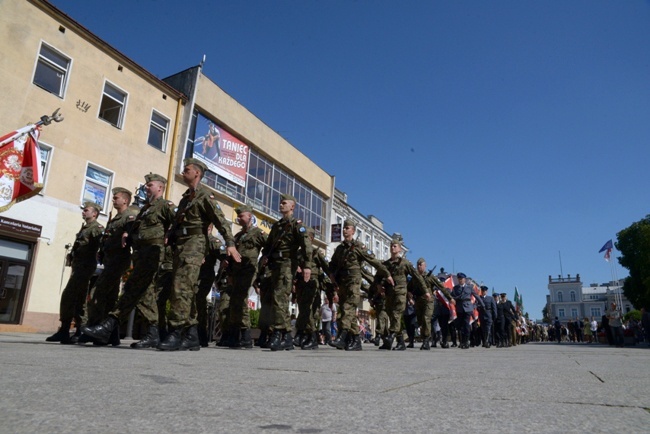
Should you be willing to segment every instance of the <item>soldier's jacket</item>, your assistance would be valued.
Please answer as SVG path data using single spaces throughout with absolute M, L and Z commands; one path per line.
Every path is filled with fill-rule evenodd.
M 384 261 L 383 264 L 389 271 L 394 281 L 396 289 L 406 289 L 408 280 L 407 277 L 411 275 L 411 279 L 415 281 L 416 288 L 424 292 L 430 292 L 430 290 L 427 286 L 422 276 L 412 264 L 409 260 L 403 257 L 399 257 L 398 259 Z
M 259 253 L 262 248 L 266 243 L 267 239 L 267 235 L 258 227 L 252 225 L 247 231 L 241 230 L 234 236 L 235 246 L 241 257 L 241 263 L 232 262 L 231 266 L 233 271 L 238 271 L 247 268 L 256 268 L 258 259 Z
M 89 266 L 93 264 L 96 265 L 96 258 L 104 228 L 101 224 L 100 225 L 96 220 L 88 224 L 84 224 L 81 229 L 76 235 L 72 250 L 72 266 Z
M 312 245 L 312 262 L 314 266 L 311 270 L 311 276 L 310 280 L 316 280 L 320 281 L 322 280 L 329 281 L 328 276 L 330 272 L 329 265 L 323 254 L 317 246 Z
M 128 224 L 133 223 L 137 217 L 138 211 L 130 208 L 127 209 L 113 217 L 106 225 L 101 242 L 101 250 L 104 255 L 114 255 L 124 252 L 128 255 L 129 249 L 122 248 L 122 234 L 127 231 Z
M 168 201 L 161 197 L 159 197 L 149 204 L 145 204 L 139 212 L 134 221 L 126 223 L 126 232 L 129 233 L 136 249 L 141 246 L 156 244 L 162 245 L 168 228 L 172 225 L 175 215 L 173 202 Z
M 207 251 L 202 265 L 201 266 L 199 274 L 199 278 L 209 278 L 214 279 L 215 275 L 214 269 L 217 261 L 220 260 L 224 260 L 227 256 L 225 249 L 225 247 L 221 241 L 210 233 L 208 236 Z
M 207 230 L 210 223 L 217 229 L 224 239 L 227 247 L 231 247 L 235 245 L 230 225 L 226 219 L 214 195 L 205 187 L 200 183 L 194 191 L 188 189 L 183 195 L 177 210 L 174 235 L 177 237 L 203 234 L 207 234 Z
M 303 223 L 292 215 L 287 218 L 283 218 L 273 224 L 272 228 L 262 252 L 263 256 L 268 257 L 270 266 L 275 261 L 282 261 L 290 258 L 292 263 L 295 263 L 303 269 L 313 269 L 312 256 L 312 245 L 309 239 L 306 228 L 301 224 Z
M 426 285 L 426 291 L 422 291 L 416 284 L 416 281 L 412 279 L 408 284 L 407 288 L 409 292 L 413 293 L 415 297 L 422 296 L 426 293 L 433 295 L 433 291 L 437 289 L 441 291 L 448 299 L 452 299 L 451 294 L 445 286 L 440 282 L 436 276 L 432 275 L 425 274 L 421 275 Z M 430 300 L 433 301 L 433 298 Z
M 379 277 L 389 277 L 389 270 L 378 260 L 374 257 L 373 253 L 369 250 L 359 241 L 354 240 L 352 241 L 343 241 L 335 250 L 330 261 L 329 267 L 336 280 L 350 276 L 353 277 L 361 277 L 362 263 L 366 262 L 377 270 L 376 275 Z

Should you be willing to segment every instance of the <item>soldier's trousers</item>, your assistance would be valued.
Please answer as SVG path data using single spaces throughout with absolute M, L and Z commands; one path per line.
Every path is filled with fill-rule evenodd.
M 133 269 L 123 288 L 123 292 L 117 303 L 116 308 L 109 314 L 121 321 L 127 318 L 133 309 L 137 306 L 145 319 L 150 325 L 158 325 L 158 309 L 155 300 L 156 285 L 155 278 L 158 274 L 159 266 L 164 254 L 164 250 L 162 246 L 158 245 L 142 246 L 133 252 Z M 140 307 L 140 302 L 143 298 L 147 300 L 142 310 Z
M 250 289 L 256 276 L 256 271 L 255 266 L 239 269 L 233 275 L 233 286 L 230 303 L 229 326 L 241 329 L 246 329 L 251 327 L 250 320 L 250 309 L 248 303 L 248 297 Z
M 299 313 L 296 321 L 296 327 L 297 331 L 302 332 L 312 333 L 318 330 L 316 327 L 316 321 L 320 322 L 320 291 L 317 278 L 312 278 L 309 282 L 299 281 L 297 282 L 298 304 Z M 314 306 L 316 306 L 315 312 L 314 310 Z
M 220 299 L 218 307 L 219 319 L 220 327 L 222 334 L 227 332 L 230 322 L 229 313 L 230 315 L 230 308 L 232 287 L 227 283 L 220 291 Z
M 359 326 L 356 315 L 356 310 L 360 300 L 361 277 L 348 276 L 341 280 L 338 291 L 340 308 L 337 322 L 339 329 L 339 335 L 342 330 L 346 330 L 353 335 L 359 335 Z
M 74 318 L 78 326 L 82 324 L 83 309 L 89 288 L 90 280 L 96 268 L 96 263 L 92 262 L 87 264 L 75 265 L 73 264 L 70 277 L 62 293 L 60 303 L 60 321 L 63 323 L 70 323 Z
M 189 236 L 177 237 L 174 253 L 174 263 L 173 286 L 170 297 L 170 309 L 168 323 L 171 329 L 184 329 L 197 324 L 197 320 L 191 316 L 192 307 L 195 302 L 199 273 L 206 251 L 206 237 L 202 234 Z
M 154 282 L 154 291 L 147 291 L 138 303 L 137 308 L 141 313 L 148 309 L 148 306 L 155 304 L 157 306 L 158 318 L 158 326 L 166 330 L 166 314 L 167 302 L 170 298 L 173 284 L 173 272 L 171 263 L 163 263 L 156 276 Z M 150 312 L 149 315 L 154 315 L 156 312 Z
M 497 335 L 499 343 L 503 345 L 508 344 L 509 341 L 508 334 L 506 326 L 506 322 L 508 322 L 503 318 L 499 318 L 497 321 Z
M 459 331 L 461 335 L 461 343 L 468 343 L 471 331 L 471 326 L 470 322 L 472 313 L 471 312 L 457 311 L 457 318 Z
M 273 330 L 291 331 L 291 321 L 289 307 L 290 297 L 293 285 L 293 278 L 295 274 L 296 268 L 288 261 L 276 261 L 272 266 L 272 272 L 271 276 L 273 292 L 272 315 L 273 318 L 272 325 Z
M 491 318 L 483 317 L 481 321 L 482 341 L 484 345 L 493 344 L 492 333 L 492 322 Z
M 431 324 L 430 320 L 433 314 L 433 310 L 434 306 L 433 299 L 427 300 L 423 297 L 418 297 L 415 305 L 417 321 L 420 327 L 421 337 L 425 340 L 431 336 Z
M 374 305 L 375 315 L 375 334 L 379 336 L 385 336 L 389 334 L 389 328 L 390 320 L 386 311 L 385 305 L 384 303 L 380 303 Z
M 516 323 L 513 319 L 513 321 L 510 321 L 508 325 L 509 329 L 510 337 L 510 342 L 512 346 L 516 346 L 517 344 L 517 338 Z
M 191 310 L 191 314 L 193 318 L 196 318 L 199 328 L 204 330 L 207 332 L 208 323 L 207 316 L 207 298 L 212 288 L 215 276 L 214 273 L 199 277 L 197 291 L 195 299 L 195 303 Z
M 110 253 L 105 255 L 104 264 L 104 268 L 91 289 L 89 299 L 86 303 L 85 311 L 82 320 L 83 324 L 91 326 L 95 325 L 106 318 L 109 312 L 114 309 L 118 298 L 120 285 L 122 277 L 129 267 L 131 263 L 131 254 L 125 254 L 111 255 Z
M 406 301 L 407 293 L 406 288 L 401 288 L 395 287 L 393 290 L 386 293 L 386 310 L 390 320 L 389 332 L 394 334 L 398 334 L 402 332 L 402 326 L 401 319 L 406 307 Z
M 450 333 L 450 326 L 449 321 L 450 317 L 450 313 L 447 311 L 437 315 L 438 325 L 439 323 L 441 334 L 441 342 L 446 344 L 448 342 L 448 338 Z
M 260 282 L 260 292 L 259 296 L 261 305 L 259 319 L 259 327 L 261 331 L 268 331 L 273 325 L 273 293 L 270 279 L 266 278 Z

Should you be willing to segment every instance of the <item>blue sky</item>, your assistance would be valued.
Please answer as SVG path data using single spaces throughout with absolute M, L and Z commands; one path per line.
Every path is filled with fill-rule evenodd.
M 462 272 L 512 297 L 516 285 L 532 318 L 541 318 L 549 275 L 560 275 L 560 251 L 564 275 L 580 273 L 584 283 L 609 281 L 613 275 L 598 249 L 619 231 L 648 214 L 647 198 L 650 126 L 650 3 L 646 1 L 575 1 L 569 2 L 453 1 L 183 1 L 158 0 L 91 2 L 84 0 L 54 0 L 55 5 L 110 44 L 161 78 L 195 65 L 206 55 L 204 73 L 242 104 L 336 178 L 336 187 L 347 193 L 352 207 L 383 220 L 386 231 L 403 233 L 412 261 L 423 255 L 431 265 Z M 619 278 L 628 273 L 617 265 Z

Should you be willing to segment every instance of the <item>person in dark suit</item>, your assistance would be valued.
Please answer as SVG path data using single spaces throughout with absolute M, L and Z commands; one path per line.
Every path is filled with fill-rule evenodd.
M 469 337 L 471 329 L 470 321 L 472 313 L 474 309 L 474 304 L 472 301 L 472 297 L 473 293 L 472 286 L 466 283 L 466 275 L 463 273 L 458 273 L 457 277 L 459 284 L 454 287 L 451 293 L 453 299 L 456 300 L 457 319 L 461 335 L 461 340 L 459 348 L 464 349 L 469 349 Z M 483 302 L 477 294 L 473 297 L 479 305 L 483 306 Z
M 493 323 L 497 316 L 497 306 L 492 296 L 488 295 L 488 286 L 481 286 L 481 298 L 485 307 L 485 308 L 480 311 L 480 317 L 482 333 L 482 347 L 489 348 L 494 343 L 492 337 L 492 331 Z
M 516 312 L 514 307 L 511 302 L 507 298 L 507 293 L 500 293 L 501 303 L 504 304 L 504 308 L 505 328 L 504 336 L 505 342 L 507 347 L 516 345 L 516 341 L 515 330 L 514 322 L 516 317 Z

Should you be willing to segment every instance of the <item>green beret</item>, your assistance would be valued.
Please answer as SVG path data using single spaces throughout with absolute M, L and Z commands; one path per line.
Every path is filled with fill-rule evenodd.
M 345 219 L 343 225 L 344 227 L 349 226 L 355 227 L 356 229 L 356 223 L 351 219 Z
M 145 175 L 145 181 L 148 183 L 152 181 L 158 181 L 164 183 L 162 184 L 166 184 L 167 183 L 167 179 L 160 175 L 152 173 L 148 173 L 150 174 Z
M 242 205 L 235 209 L 236 214 L 241 214 L 245 212 L 253 212 L 253 208 L 251 206 L 247 205 Z
M 98 213 L 101 212 L 102 208 L 99 204 L 93 202 L 87 201 L 88 202 L 84 202 L 83 207 L 86 208 L 94 208 Z
M 187 158 L 183 160 L 184 167 L 185 166 L 190 165 L 194 165 L 199 168 L 204 174 L 207 170 L 207 167 L 203 162 L 198 159 L 194 158 Z
M 420 257 L 417 261 L 417 265 L 419 265 L 426 262 L 426 260 L 425 259 L 421 257 L 421 259 Z
M 284 193 L 286 194 L 281 194 L 281 201 L 287 200 L 288 201 L 292 201 L 295 203 L 297 203 L 297 201 L 295 197 L 293 195 Z
M 403 241 L 401 237 L 399 238 L 392 238 L 391 242 L 391 246 L 392 245 L 396 244 L 402 246 Z
M 122 193 L 126 195 L 130 198 L 132 197 L 132 192 L 125 188 L 121 187 L 116 187 L 112 189 L 113 196 L 114 195 L 120 193 Z

